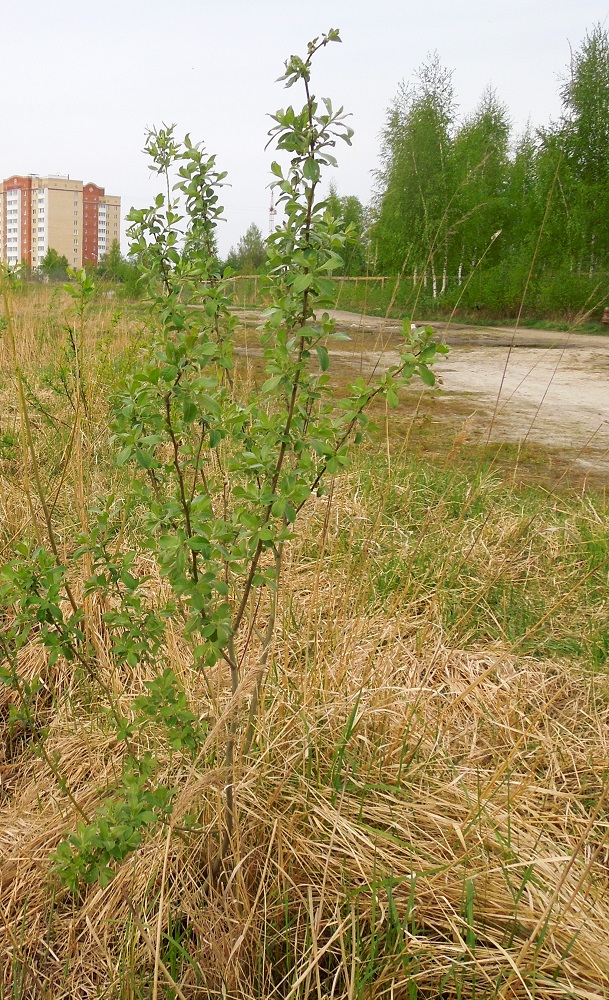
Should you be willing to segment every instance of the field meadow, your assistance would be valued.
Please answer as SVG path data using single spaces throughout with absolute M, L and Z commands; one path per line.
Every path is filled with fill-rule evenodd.
M 241 680 L 235 691 L 223 659 L 203 669 L 195 660 L 179 609 L 165 618 L 155 656 L 117 657 L 116 635 L 126 624 L 107 617 L 114 600 L 84 586 L 92 570 L 90 552 L 73 553 L 102 507 L 112 522 L 111 554 L 134 553 L 128 573 L 144 581 L 145 600 L 152 609 L 166 600 L 169 586 L 153 553 L 139 543 L 138 510 L 109 428 L 116 394 L 156 333 L 145 307 L 97 291 L 81 314 L 62 287 L 23 285 L 6 297 L 0 355 L 0 484 L 2 565 L 28 567 L 28 600 L 14 592 L 15 570 L 2 576 L 3 667 L 0 708 L 0 998 L 345 998 L 524 998 L 600 1000 L 609 993 L 609 705 L 607 600 L 609 535 L 606 489 L 565 468 L 552 479 L 540 448 L 524 450 L 516 470 L 513 449 L 470 444 L 459 413 L 440 424 L 427 415 L 425 392 L 409 390 L 394 411 L 378 403 L 373 427 L 349 466 L 332 476 L 328 492 L 307 506 L 285 546 L 284 567 L 273 610 L 248 608 L 250 628 L 236 640 Z M 127 809 L 122 828 L 109 822 L 130 753 L 154 757 L 153 781 L 172 789 L 172 806 L 157 823 L 144 819 L 130 851 L 113 853 L 112 836 L 134 834 Z M 91 659 L 52 649 L 60 614 L 70 613 L 65 590 L 43 607 L 31 553 L 46 545 L 50 520 L 59 564 L 70 565 L 69 587 Z M 142 697 L 166 669 L 176 678 L 168 708 L 201 736 L 196 744 L 169 742 L 157 717 L 120 737 L 112 713 L 134 720 Z M 106 873 L 62 880 L 60 846 L 79 829 L 90 850 L 107 848 Z M 252 388 L 262 379 L 260 360 L 241 349 L 257 335 L 250 327 L 235 330 L 235 387 Z M 217 865 L 225 825 L 226 731 L 234 732 L 234 821 L 228 850 Z M 153 780 L 139 773 L 122 802 L 135 807 Z M 271 612 L 275 617 L 274 636 L 261 671 L 262 634 Z M 13 650 L 8 641 L 30 609 L 31 621 Z

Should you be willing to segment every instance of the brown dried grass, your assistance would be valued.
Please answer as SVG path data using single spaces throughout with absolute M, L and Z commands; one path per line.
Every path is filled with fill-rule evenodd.
M 10 690 L 0 688 L 0 998 L 240 997 L 339 998 L 603 998 L 609 994 L 608 679 L 565 664 L 516 656 L 499 642 L 483 649 L 452 648 L 438 621 L 428 587 L 417 596 L 392 593 L 391 615 L 370 601 L 375 568 L 386 556 L 386 539 L 379 536 L 379 516 L 346 479 L 336 488 L 321 554 L 325 507 L 321 501 L 289 559 L 280 599 L 279 625 L 251 755 L 236 757 L 237 826 L 222 879 L 209 879 L 221 836 L 226 773 L 219 763 L 229 717 L 243 722 L 257 674 L 257 650 L 251 647 L 244 662 L 244 679 L 234 700 L 221 668 L 204 678 L 195 671 L 177 627 L 168 626 L 165 656 L 185 687 L 195 712 L 211 721 L 207 740 L 194 764 L 169 750 L 154 729 L 138 737 L 138 749 L 152 749 L 159 762 L 159 779 L 178 789 L 170 825 L 156 831 L 118 869 L 109 887 L 89 886 L 74 899 L 51 873 L 51 853 L 80 819 L 72 800 L 90 817 L 120 775 L 126 748 L 113 732 L 99 690 L 61 659 L 52 668 L 36 644 L 22 651 L 19 670 L 26 679 L 44 681 L 35 708 L 35 726 L 46 730 L 46 759 L 36 753 L 37 729 L 14 726 L 9 717 Z M 490 575 L 537 575 L 537 554 L 517 538 L 524 518 L 508 515 L 494 523 L 468 524 L 453 547 L 451 573 L 465 551 L 477 576 L 472 602 Z M 101 634 L 94 636 L 101 680 L 127 712 L 151 670 L 116 671 Z M 19 314 L 24 367 L 53 363 L 61 347 L 50 332 L 39 344 L 32 332 L 42 301 Z M 1 480 L 5 544 L 27 524 L 27 508 L 16 476 Z M 55 516 L 66 539 L 75 520 L 74 484 L 68 474 L 62 484 Z M 349 541 L 370 554 L 358 576 L 344 553 L 345 528 L 356 526 Z M 94 428 L 105 420 L 104 380 L 92 381 Z M 90 496 L 109 483 L 97 472 L 95 443 L 88 448 Z M 396 521 L 394 543 L 409 550 L 410 539 Z M 442 532 L 442 511 L 429 519 L 425 530 Z M 107 328 L 110 312 L 92 332 L 92 347 Z M 184 826 L 187 815 L 197 817 L 194 832 Z M 126 325 L 123 347 L 134 331 Z
M 157 928 L 180 927 L 188 957 L 173 964 L 181 995 L 284 996 L 605 997 L 609 988 L 609 919 L 606 775 L 609 746 L 607 681 L 554 664 L 516 658 L 499 649 L 475 653 L 447 648 L 439 641 L 417 654 L 407 610 L 389 620 L 357 610 L 336 617 L 351 583 L 316 567 L 289 571 L 282 598 L 284 614 L 252 756 L 237 766 L 238 825 L 224 881 L 211 885 L 208 871 L 218 843 L 224 773 L 216 763 L 216 742 L 225 727 L 216 726 L 194 766 L 167 753 L 151 734 L 165 780 L 176 785 L 178 794 L 170 827 L 158 830 L 135 855 L 122 863 L 108 888 L 89 887 L 76 901 L 49 875 L 49 855 L 78 819 L 48 766 L 23 742 L 17 746 L 4 722 L 0 838 L 0 940 L 4 995 L 63 998 L 147 996 L 155 967 Z M 54 704 L 39 709 L 49 728 L 47 749 L 84 812 L 90 813 L 120 772 L 123 750 L 63 664 L 50 671 L 32 650 L 21 665 L 24 675 L 44 676 Z M 214 706 L 176 639 L 167 643 L 170 657 L 200 714 L 214 718 Z M 124 704 L 141 688 L 144 672 L 114 679 Z M 164 944 L 156 967 L 162 994 L 172 978 Z M 187 835 L 181 827 L 186 813 L 198 815 L 199 831 Z M 228 689 L 221 689 L 220 704 L 228 708 Z M 245 676 L 253 678 L 256 665 L 253 655 Z

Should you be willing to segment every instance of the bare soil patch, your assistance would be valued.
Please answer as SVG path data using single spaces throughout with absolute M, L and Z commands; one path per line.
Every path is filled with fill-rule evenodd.
M 479 443 L 503 442 L 537 445 L 559 452 L 567 463 L 582 473 L 604 481 L 609 480 L 609 336 L 501 327 L 474 327 L 457 324 L 432 323 L 439 339 L 450 345 L 450 354 L 436 365 L 440 387 L 431 391 L 440 405 L 434 407 L 438 420 L 442 413 L 452 424 L 469 416 L 468 433 L 471 441 Z M 337 310 L 331 312 L 338 329 L 351 335 L 351 342 L 331 351 L 343 370 L 368 375 L 396 363 L 401 330 L 401 322 Z M 241 315 L 246 324 L 260 321 L 258 314 L 245 312 Z M 421 387 L 411 390 L 420 394 Z

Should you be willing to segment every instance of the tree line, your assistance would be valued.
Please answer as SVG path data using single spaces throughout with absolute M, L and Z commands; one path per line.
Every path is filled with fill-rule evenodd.
M 485 90 L 474 112 L 459 120 L 452 74 L 434 54 L 415 74 L 411 82 L 401 84 L 387 112 L 381 133 L 380 166 L 371 203 L 364 207 L 356 197 L 340 197 L 333 187 L 327 196 L 328 209 L 339 222 L 353 225 L 358 238 L 345 255 L 344 275 L 400 275 L 423 300 L 514 313 L 526 297 L 529 310 L 593 311 L 606 303 L 609 288 L 609 36 L 599 24 L 587 33 L 579 50 L 574 53 L 560 92 L 562 106 L 559 119 L 514 137 L 508 109 L 490 87 Z M 252 273 L 262 265 L 265 239 L 253 225 L 226 261 L 237 273 Z
M 420 275 L 425 290 L 433 297 L 460 294 L 469 305 L 482 295 L 516 302 L 532 282 L 538 288 L 549 283 L 556 298 L 592 305 L 606 293 L 609 250 L 609 39 L 605 29 L 598 25 L 589 32 L 574 57 L 561 89 L 562 112 L 558 120 L 534 131 L 529 129 L 514 141 L 507 108 L 490 88 L 485 91 L 475 111 L 459 123 L 451 75 L 434 55 L 418 72 L 412 85 L 402 85 L 389 110 L 382 134 L 381 162 L 368 240 L 372 269 L 380 273 Z

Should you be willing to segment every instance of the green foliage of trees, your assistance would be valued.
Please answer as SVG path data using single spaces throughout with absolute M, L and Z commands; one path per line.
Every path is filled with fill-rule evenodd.
M 455 134 L 449 160 L 451 175 L 450 183 L 454 192 L 449 212 L 448 240 L 450 253 L 449 267 L 459 275 L 474 266 L 483 258 L 488 265 L 496 260 L 502 249 L 498 237 L 505 228 L 508 216 L 508 185 L 509 163 L 508 159 L 509 125 L 507 109 L 500 103 L 492 90 L 487 89 L 474 113 L 468 117 Z
M 343 230 L 348 230 L 353 234 L 353 238 L 342 254 L 344 263 L 339 273 L 349 276 L 365 275 L 369 268 L 368 223 L 368 213 L 360 200 L 354 195 L 339 196 L 335 183 L 330 183 L 327 201 L 329 212 Z
M 599 24 L 590 31 L 572 59 L 569 74 L 561 89 L 563 108 L 559 121 L 513 140 L 508 113 L 491 89 L 487 89 L 474 113 L 459 123 L 450 72 L 441 66 L 436 54 L 419 70 L 412 85 L 402 84 L 390 107 L 382 136 L 382 167 L 377 176 L 378 188 L 371 231 L 371 247 L 377 273 L 420 277 L 423 295 L 429 291 L 434 298 L 461 290 L 465 301 L 472 301 L 472 291 L 486 303 L 509 285 L 511 300 L 526 292 L 531 297 L 554 275 L 557 287 L 568 285 L 572 291 L 571 307 L 592 307 L 601 303 L 603 283 L 590 300 L 590 285 L 577 279 L 609 271 L 609 34 Z
M 569 240 L 573 262 L 577 267 L 593 269 L 609 264 L 609 37 L 605 29 L 598 25 L 586 37 L 581 48 L 573 57 L 569 78 L 562 90 L 564 116 L 552 137 L 558 142 L 564 162 L 561 172 L 561 182 L 571 221 Z
M 40 272 L 50 280 L 55 281 L 59 281 L 66 280 L 68 275 L 68 263 L 67 259 L 64 255 L 60 255 L 55 249 L 49 248 L 39 267 Z
M 261 230 L 255 223 L 251 223 L 246 232 L 240 239 L 236 249 L 231 246 L 225 265 L 238 274 L 256 274 L 260 272 L 266 257 L 266 244 Z
M 100 258 L 96 270 L 97 276 L 105 281 L 121 285 L 125 295 L 131 297 L 137 297 L 140 293 L 139 282 L 140 272 L 136 261 L 127 259 L 121 254 L 119 240 L 114 240 L 109 251 Z
M 430 266 L 434 274 L 447 252 L 447 210 L 450 200 L 450 166 L 448 162 L 456 110 L 451 74 L 441 66 L 437 54 L 418 70 L 414 86 L 401 85 L 388 113 L 387 121 L 382 133 L 382 167 L 378 176 L 380 195 L 377 221 L 372 233 L 380 273 L 398 273 L 406 268 L 411 271 Z
M 113 281 L 120 281 L 124 280 L 126 270 L 129 266 L 128 262 L 122 256 L 118 240 L 114 240 L 109 251 L 100 258 L 97 267 L 97 274 L 101 277 Z

